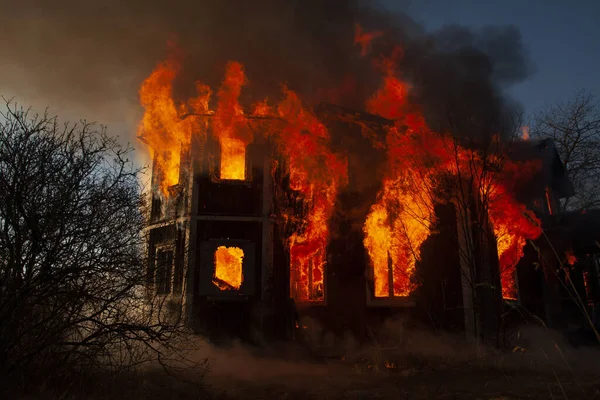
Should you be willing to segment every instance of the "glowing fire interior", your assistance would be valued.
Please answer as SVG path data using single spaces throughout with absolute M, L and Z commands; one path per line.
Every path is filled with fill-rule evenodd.
M 214 253 L 214 266 L 215 268 L 212 283 L 221 290 L 239 290 L 242 284 L 244 278 L 242 269 L 243 263 L 244 253 L 242 249 L 237 247 L 233 247 L 219 246 Z
M 416 263 L 420 256 L 420 246 L 429 235 L 429 223 L 432 218 L 430 207 L 409 191 L 403 191 L 401 181 L 389 181 L 384 181 L 384 186 L 380 196 L 380 201 L 373 206 L 364 226 L 365 237 L 364 242 L 373 264 L 374 297 L 401 297 L 408 296 L 414 288 L 411 278 L 414 272 Z
M 246 180 L 246 146 L 254 141 L 256 134 L 268 136 L 285 160 L 289 173 L 289 186 L 301 198 L 303 212 L 299 223 L 297 215 L 282 215 L 294 228 L 288 238 L 292 294 L 298 301 L 320 301 L 324 299 L 324 279 L 326 264 L 326 250 L 330 235 L 328 227 L 339 191 L 347 182 L 347 157 L 330 149 L 330 132 L 293 90 L 284 87 L 280 100 L 274 105 L 263 99 L 253 106 L 253 112 L 246 115 L 238 100 L 247 81 L 243 66 L 240 62 L 229 62 L 225 69 L 225 76 L 216 96 L 216 110 L 210 110 L 211 89 L 201 83 L 196 83 L 198 96 L 176 106 L 172 96 L 173 80 L 181 68 L 175 61 L 169 61 L 159 65 L 144 82 L 140 90 L 141 102 L 146 111 L 140 126 L 140 136 L 148 144 L 162 173 L 160 190 L 168 197 L 167 188 L 179 180 L 180 150 L 190 145 L 192 134 L 204 136 L 209 132 L 221 143 L 220 179 Z M 402 51 L 396 51 L 377 68 L 383 66 L 382 87 L 364 104 L 368 112 L 391 120 L 394 124 L 386 129 L 385 140 L 363 131 L 375 147 L 386 149 L 387 165 L 382 187 L 363 225 L 363 242 L 371 261 L 373 293 L 376 297 L 407 296 L 416 288 L 412 280 L 423 242 L 428 238 L 434 218 L 434 204 L 449 200 L 436 197 L 434 188 L 441 178 L 456 181 L 470 171 L 469 179 L 482 187 L 494 187 L 495 196 L 489 200 L 489 216 L 497 241 L 504 298 L 516 298 L 515 267 L 521 257 L 527 240 L 537 238 L 541 232 L 538 221 L 524 206 L 515 200 L 510 182 L 522 168 L 520 164 L 508 162 L 504 171 L 495 175 L 490 182 L 481 182 L 481 170 L 491 163 L 489 157 L 461 147 L 451 136 L 430 130 L 418 106 L 409 102 L 410 86 L 401 80 L 395 65 Z M 241 284 L 243 251 L 239 248 L 219 247 L 215 255 L 215 283 L 220 289 L 239 288 Z M 380 33 L 369 34 L 357 29 L 355 41 L 363 56 L 367 56 L 371 41 L 379 37 Z M 248 118 L 253 116 L 260 129 L 251 129 Z M 197 118 L 198 115 L 212 116 L 213 129 L 208 129 L 208 118 Z
M 243 141 L 235 138 L 224 137 L 220 139 L 221 145 L 221 155 L 220 178 L 230 180 L 245 180 L 245 163 L 246 147 Z

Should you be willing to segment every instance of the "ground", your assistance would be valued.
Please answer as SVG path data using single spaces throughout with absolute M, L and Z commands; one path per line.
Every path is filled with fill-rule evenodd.
M 204 356 L 211 361 L 211 367 L 204 379 L 208 396 L 218 399 L 459 399 L 600 399 L 600 352 L 597 347 L 572 347 L 560 335 L 535 328 L 518 331 L 518 345 L 502 349 L 466 343 L 461 337 L 441 336 L 422 331 L 402 332 L 366 345 L 358 345 L 350 340 L 330 341 L 327 348 L 336 348 L 326 358 L 313 355 L 308 359 L 301 350 L 286 345 L 269 349 L 250 349 L 241 345 L 224 348 L 209 347 Z M 326 354 L 322 347 L 316 354 Z M 399 333 L 397 326 L 389 331 Z
M 240 382 L 214 380 L 209 389 L 217 398 L 224 399 L 403 399 L 555 399 L 563 398 L 574 399 L 600 399 L 600 376 L 596 374 L 572 373 L 567 367 L 558 369 L 529 367 L 525 365 L 504 367 L 490 365 L 486 362 L 437 364 L 432 361 L 419 366 L 407 367 L 395 366 L 374 371 L 372 366 L 367 363 L 360 366 L 341 363 L 325 367 L 321 365 L 315 366 L 314 374 L 294 374 L 271 381 L 262 379 Z
M 218 347 L 200 340 L 195 350 L 186 353 L 186 357 L 192 364 L 201 368 L 170 370 L 169 376 L 161 366 L 151 365 L 138 371 L 118 374 L 114 376 L 91 377 L 56 392 L 49 384 L 45 392 L 11 398 L 41 399 L 58 398 L 75 400 L 84 399 L 195 399 L 221 400 L 246 399 L 353 399 L 479 399 L 483 400 L 518 399 L 600 399 L 600 352 L 597 347 L 575 348 L 550 333 L 537 331 L 520 335 L 520 345 L 500 350 L 488 347 L 474 345 L 446 336 L 436 336 L 423 332 L 402 333 L 402 337 L 391 338 L 391 343 L 382 341 L 360 346 L 347 340 L 330 345 L 338 354 L 307 355 L 306 349 L 292 344 L 256 348 L 239 344 Z

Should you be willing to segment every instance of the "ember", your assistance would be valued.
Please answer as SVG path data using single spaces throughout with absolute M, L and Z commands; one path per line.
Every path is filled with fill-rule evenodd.
M 571 266 L 575 265 L 577 262 L 578 261 L 572 250 L 569 250 L 565 252 L 565 256 L 567 264 Z
M 233 289 L 238 290 L 241 286 L 243 279 L 242 267 L 244 254 L 243 250 L 237 247 L 233 247 L 219 246 L 216 250 L 214 256 L 214 265 L 215 269 L 213 279 L 213 284 L 221 290 L 229 290 Z

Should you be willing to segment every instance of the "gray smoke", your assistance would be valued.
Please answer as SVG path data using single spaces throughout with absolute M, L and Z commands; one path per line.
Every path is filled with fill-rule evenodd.
M 459 27 L 449 27 L 439 32 L 427 33 L 405 14 L 391 14 L 373 2 L 354 0 L 302 0 L 292 1 L 260 0 L 180 1 L 134 0 L 128 1 L 26 0 L 20 2 L 1 0 L 0 25 L 4 31 L 0 38 L 0 91 L 15 96 L 22 102 L 51 106 L 53 111 L 66 110 L 62 118 L 82 117 L 110 124 L 128 130 L 131 141 L 141 112 L 137 93 L 141 82 L 167 54 L 167 41 L 172 40 L 180 49 L 184 69 L 176 85 L 178 98 L 193 94 L 195 79 L 216 87 L 222 78 L 225 63 L 230 59 L 244 62 L 250 83 L 243 100 L 247 102 L 268 97 L 275 100 L 284 84 L 299 92 L 310 102 L 326 100 L 361 109 L 365 100 L 380 84 L 378 74 L 373 72 L 373 60 L 389 53 L 395 44 L 403 44 L 406 54 L 401 63 L 402 74 L 415 85 L 414 95 L 435 127 L 445 128 L 443 115 L 449 111 L 446 106 L 451 103 L 458 120 L 477 116 L 479 128 L 498 125 L 508 110 L 515 106 L 503 96 L 502 89 L 528 77 L 533 70 L 518 30 L 513 27 L 491 27 L 476 31 Z M 360 57 L 360 48 L 353 43 L 355 23 L 360 23 L 365 31 L 378 30 L 386 33 L 386 37 L 377 39 L 367 57 Z M 342 86 L 347 88 L 343 95 L 333 96 L 330 90 Z

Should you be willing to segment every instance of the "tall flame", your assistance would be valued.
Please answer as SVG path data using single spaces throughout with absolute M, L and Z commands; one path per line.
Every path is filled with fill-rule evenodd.
M 278 115 L 288 122 L 279 133 L 278 139 L 280 151 L 288 158 L 290 166 L 290 187 L 301 193 L 307 204 L 308 213 L 304 230 L 295 233 L 289 238 L 290 248 L 290 259 L 292 271 L 292 292 L 298 300 L 311 301 L 324 300 L 324 278 L 326 258 L 326 248 L 329 237 L 328 222 L 332 214 L 339 187 L 347 180 L 347 161 L 328 150 L 329 133 L 325 126 L 311 113 L 304 108 L 296 93 L 285 89 L 285 97 L 278 106 Z
M 243 86 L 248 82 L 242 64 L 238 62 L 229 62 L 226 67 L 225 77 L 217 94 L 218 99 L 214 127 L 214 133 L 219 139 L 221 147 L 221 154 L 220 175 L 221 179 L 244 180 L 246 176 L 246 147 L 253 139 L 252 134 L 244 117 L 243 107 L 239 104 L 239 99 Z
M 452 197 L 462 198 L 475 196 L 480 204 L 485 204 L 497 240 L 503 298 L 513 298 L 517 297 L 516 274 L 516 265 L 523 255 L 523 249 L 528 239 L 535 239 L 541 234 L 540 221 L 514 198 L 514 188 L 507 183 L 516 181 L 516 171 L 526 175 L 540 166 L 532 164 L 524 165 L 505 160 L 502 173 L 490 172 L 488 167 L 498 161 L 495 153 L 485 155 L 473 150 L 461 147 L 457 140 L 449 135 L 431 132 L 418 108 L 407 101 L 410 86 L 398 79 L 395 69 L 395 60 L 403 53 L 397 49 L 391 58 L 382 62 L 381 66 L 385 72 L 382 87 L 367 103 L 368 111 L 395 121 L 394 126 L 387 131 L 387 142 L 389 174 L 378 197 L 378 202 L 373 206 L 364 226 L 364 244 L 371 259 L 374 278 L 374 293 L 375 297 L 408 296 L 414 288 L 412 281 L 416 263 L 420 258 L 420 247 L 430 234 L 430 228 L 435 217 L 433 209 L 435 202 L 449 200 L 435 195 L 433 190 L 440 177 L 451 177 L 454 186 Z M 477 190 L 465 193 L 461 180 L 469 179 Z M 490 187 L 494 188 L 495 196 L 489 196 Z M 393 290 L 390 290 L 389 279 L 393 279 Z
M 432 173 L 424 163 L 429 159 L 421 141 L 430 134 L 425 128 L 424 120 L 420 116 L 410 112 L 407 97 L 409 87 L 394 75 L 393 61 L 384 62 L 386 74 L 381 88 L 367 103 L 367 108 L 370 112 L 396 121 L 395 126 L 387 130 L 388 177 L 384 181 L 376 203 L 372 207 L 364 225 L 364 243 L 372 263 L 374 297 L 408 296 L 416 287 L 412 281 L 416 264 L 420 258 L 420 248 L 429 235 L 434 216 L 433 208 L 434 200 L 431 195 Z
M 502 294 L 505 299 L 518 299 L 518 290 L 516 278 L 516 266 L 524 254 L 523 251 L 527 241 L 537 239 L 542 233 L 540 220 L 528 209 L 514 198 L 514 184 L 517 175 L 530 175 L 539 168 L 539 162 L 535 161 L 519 163 L 506 160 L 502 171 L 494 182 L 489 184 L 489 215 L 497 241 L 498 254 L 502 287 Z
M 145 110 L 142 120 L 138 129 L 138 135 L 148 146 L 157 168 L 159 177 L 158 184 L 162 193 L 168 196 L 168 188 L 179 183 L 180 165 L 180 157 L 182 149 L 187 149 L 191 142 L 191 134 L 198 131 L 196 123 L 193 119 L 181 118 L 188 113 L 203 113 L 208 111 L 208 104 L 211 94 L 210 89 L 205 85 L 197 84 L 198 96 L 177 107 L 172 97 L 173 81 L 180 69 L 180 65 L 173 59 L 160 64 L 143 83 L 140 90 L 140 101 Z

